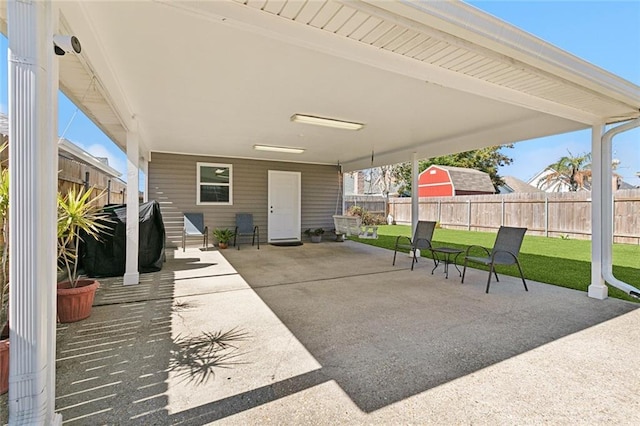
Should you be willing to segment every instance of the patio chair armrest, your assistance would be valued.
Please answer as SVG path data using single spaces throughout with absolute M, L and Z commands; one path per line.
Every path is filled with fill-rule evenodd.
M 470 245 L 472 246 L 468 246 L 464 253 L 464 257 L 468 257 L 470 252 L 472 248 L 478 248 L 484 250 L 484 251 L 488 257 L 492 255 L 491 254 L 490 250 L 485 247 L 478 245 Z
M 497 254 L 502 254 L 502 253 L 510 255 L 514 260 L 516 262 L 518 262 L 517 256 L 511 252 L 506 250 L 496 250 L 491 254 L 491 258 L 492 262 L 493 263 Z
M 413 243 L 409 237 L 400 235 L 401 236 L 397 236 L 395 243 L 395 247 L 397 248 L 399 244 L 401 238 L 406 238 L 408 242 L 409 245 L 413 245 Z

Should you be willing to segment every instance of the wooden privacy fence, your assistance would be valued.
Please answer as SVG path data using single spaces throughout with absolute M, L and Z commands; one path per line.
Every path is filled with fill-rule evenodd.
M 107 204 L 124 204 L 126 201 L 126 184 L 117 178 L 113 178 L 92 167 L 64 157 L 59 157 L 58 164 L 58 191 L 62 194 L 66 194 L 70 189 L 95 188 L 93 192 L 93 196 L 98 196 L 102 191 L 106 191 L 101 198 L 97 200 L 97 204 L 101 207 Z
M 569 193 L 518 193 L 502 195 L 489 195 L 421 198 L 419 204 L 419 220 L 436 220 L 443 228 L 485 231 L 497 230 L 502 225 L 528 228 L 528 234 L 579 239 L 591 239 L 591 194 L 587 192 Z M 640 189 L 616 191 L 614 197 L 614 242 L 640 244 Z M 390 198 L 389 203 L 389 211 L 397 223 L 411 224 L 411 198 Z
M 372 213 L 377 214 L 385 214 L 386 198 L 380 195 L 344 195 L 344 212 L 348 211 L 350 207 L 354 206 L 358 206 Z

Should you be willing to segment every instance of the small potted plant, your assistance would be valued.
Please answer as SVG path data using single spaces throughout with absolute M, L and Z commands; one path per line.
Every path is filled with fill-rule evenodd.
M 213 236 L 217 239 L 219 248 L 224 249 L 228 247 L 229 242 L 235 235 L 234 231 L 230 229 L 226 228 L 216 228 L 213 232 Z
M 108 216 L 100 210 L 96 202 L 103 194 L 102 193 L 91 199 L 92 189 L 79 191 L 71 188 L 66 195 L 58 194 L 58 215 L 57 228 L 59 269 L 64 271 L 66 280 L 57 283 L 57 309 L 58 319 L 63 323 L 79 321 L 90 316 L 95 293 L 99 285 L 98 281 L 91 279 L 81 279 L 78 267 L 80 259 L 79 247 L 83 236 L 99 239 L 101 234 L 107 231 Z
M 318 228 L 314 229 L 305 229 L 304 234 L 310 238 L 312 243 L 317 243 L 321 242 L 322 236 L 325 232 L 323 228 Z

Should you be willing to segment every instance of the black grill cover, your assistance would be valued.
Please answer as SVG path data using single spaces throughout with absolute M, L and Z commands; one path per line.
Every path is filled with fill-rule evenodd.
M 105 224 L 111 229 L 103 235 L 100 241 L 90 238 L 83 238 L 82 263 L 86 274 L 90 277 L 111 277 L 124 275 L 126 263 L 126 205 L 109 205 L 102 210 L 109 214 L 110 222 Z M 159 205 L 157 201 L 139 204 L 139 247 L 138 268 L 141 273 L 158 271 L 162 269 L 165 247 L 165 231 Z

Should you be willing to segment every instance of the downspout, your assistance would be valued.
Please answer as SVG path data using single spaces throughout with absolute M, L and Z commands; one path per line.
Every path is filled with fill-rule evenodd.
M 602 258 L 602 276 L 607 283 L 619 289 L 636 298 L 640 298 L 640 290 L 616 278 L 613 274 L 612 266 L 613 262 L 612 251 L 614 230 L 613 205 L 612 170 L 612 141 L 613 137 L 621 133 L 640 127 L 640 117 L 630 121 L 609 130 L 602 136 L 601 149 L 602 155 L 601 159 L 602 169 L 602 207 L 602 238 L 601 242 Z

